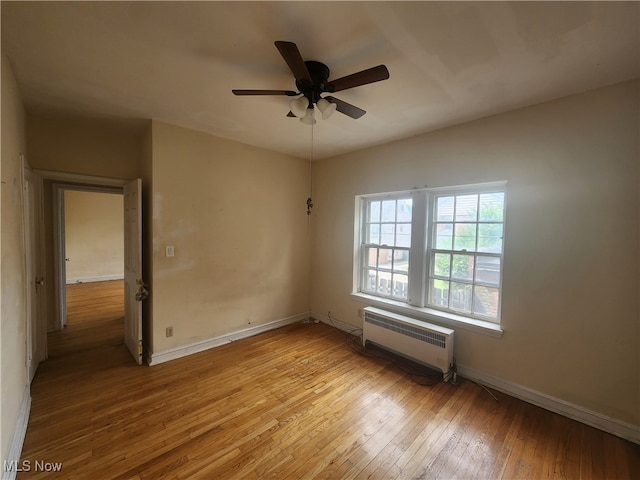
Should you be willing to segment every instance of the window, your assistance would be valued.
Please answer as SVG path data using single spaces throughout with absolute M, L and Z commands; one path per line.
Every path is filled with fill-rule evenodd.
M 366 203 L 364 234 L 364 239 L 362 251 L 362 290 L 376 295 L 397 299 L 407 300 L 408 273 L 409 269 L 409 257 L 411 242 L 412 198 L 408 197 L 373 199 Z
M 497 320 L 499 311 L 501 266 L 503 238 L 504 191 L 483 193 L 445 194 L 435 195 L 433 203 L 433 218 L 431 230 L 429 255 L 430 259 L 428 295 L 427 303 L 431 306 L 460 313 Z
M 505 184 L 501 183 L 441 189 L 423 190 L 361 197 L 360 206 L 358 280 L 356 291 L 405 303 L 412 306 L 432 309 L 499 324 L 500 319 L 501 285 L 504 239 Z

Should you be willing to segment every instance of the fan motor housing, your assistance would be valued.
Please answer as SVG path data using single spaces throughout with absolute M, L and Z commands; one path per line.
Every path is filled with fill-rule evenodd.
M 316 103 L 320 98 L 320 94 L 324 92 L 331 92 L 330 86 L 328 80 L 330 74 L 330 70 L 324 63 L 309 60 L 304 62 L 311 77 L 314 85 L 309 85 L 305 82 L 296 79 L 296 86 L 301 93 L 313 103 Z

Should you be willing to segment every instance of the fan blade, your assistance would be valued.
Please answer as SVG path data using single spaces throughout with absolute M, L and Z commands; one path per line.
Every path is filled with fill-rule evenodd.
M 284 41 L 276 41 L 275 45 L 292 72 L 296 80 L 304 81 L 311 85 L 313 84 L 313 81 L 301 55 L 295 43 Z
M 232 90 L 233 94 L 240 96 L 245 95 L 278 95 L 295 96 L 299 94 L 295 91 L 287 90 L 241 90 L 235 89 Z
M 343 101 L 331 96 L 323 97 L 332 103 L 336 104 L 336 110 L 354 119 L 357 119 L 363 116 L 367 112 L 353 105 Z
M 334 80 L 330 81 L 326 91 L 331 92 L 336 92 L 363 85 L 385 80 L 389 78 L 389 71 L 385 65 L 380 65 Z

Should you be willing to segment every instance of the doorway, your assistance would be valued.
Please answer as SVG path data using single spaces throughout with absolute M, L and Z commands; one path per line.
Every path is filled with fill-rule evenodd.
M 142 229 L 141 180 L 125 181 L 121 180 L 53 172 L 39 172 L 50 187 L 53 200 L 51 207 L 53 246 L 51 259 L 53 264 L 53 286 L 50 297 L 53 301 L 54 318 L 49 327 L 49 332 L 62 331 L 66 323 L 67 303 L 66 287 L 68 279 L 71 285 L 81 284 L 86 281 L 112 278 L 110 276 L 124 277 L 124 342 L 136 362 L 141 365 L 143 356 L 142 327 L 142 302 L 146 297 L 146 291 L 142 277 Z M 124 271 L 112 272 L 91 272 L 76 269 L 81 263 L 80 253 L 75 254 L 75 266 L 67 273 L 67 263 L 73 262 L 73 258 L 66 255 L 65 208 L 65 196 L 68 191 L 98 193 L 117 195 L 122 199 L 118 230 L 123 229 L 123 250 L 124 258 L 120 263 Z
M 110 187 L 55 183 L 53 187 L 54 202 L 54 264 L 56 272 L 56 316 L 53 331 L 63 330 L 67 324 L 67 291 L 70 286 L 113 280 L 122 280 L 124 275 L 124 230 L 123 189 L 119 187 Z
M 118 191 L 98 191 L 64 187 L 62 191 L 63 199 L 61 243 L 62 250 L 58 255 L 64 258 L 64 309 L 62 315 L 64 334 L 49 336 L 49 345 L 52 355 L 76 352 L 86 349 L 97 349 L 105 344 L 114 345 L 124 345 L 124 247 L 123 194 Z
M 123 197 L 121 192 L 101 192 L 72 189 L 64 189 L 64 221 L 65 285 L 105 282 L 115 280 L 124 280 L 124 242 Z

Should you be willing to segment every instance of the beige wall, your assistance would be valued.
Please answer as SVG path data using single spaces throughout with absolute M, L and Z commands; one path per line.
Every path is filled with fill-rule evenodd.
M 1 183 L 0 242 L 1 256 L 0 265 L 1 299 L 0 310 L 1 332 L 0 350 L 2 368 L 1 375 L 1 424 L 0 428 L 1 456 L 0 461 L 7 459 L 28 380 L 26 365 L 26 308 L 22 208 L 21 165 L 19 154 L 26 154 L 25 139 L 24 111 L 12 69 L 4 54 L 2 54 L 1 63 L 2 76 L 1 81 Z
M 66 190 L 64 194 L 65 214 L 65 252 L 67 260 L 66 265 L 66 279 L 67 283 L 107 280 L 124 277 L 123 195 L 82 191 Z
M 33 168 L 119 178 L 143 177 L 145 188 L 145 246 L 150 262 L 144 266 L 153 293 L 144 312 L 154 311 L 148 342 L 152 352 L 161 352 L 259 324 L 312 310 L 358 326 L 360 302 L 351 299 L 354 195 L 424 186 L 454 185 L 506 179 L 508 188 L 503 317 L 504 337 L 497 339 L 459 329 L 456 333 L 456 354 L 459 364 L 636 425 L 640 424 L 637 406 L 640 399 L 639 262 L 638 83 L 627 83 L 488 118 L 314 164 L 314 211 L 311 219 L 312 237 L 305 211 L 308 175 L 307 162 L 157 122 L 140 134 L 81 120 L 28 117 L 26 139 Z M 24 271 L 16 253 L 21 247 L 18 153 L 25 151 L 24 115 L 13 76 L 2 58 L 2 181 L 2 301 L 2 448 L 5 455 L 26 380 L 23 283 Z M 176 246 L 174 258 L 164 257 L 165 244 Z M 165 327 L 174 326 L 174 337 L 165 338 Z
M 305 203 L 308 193 L 308 164 L 304 161 L 158 122 L 153 122 L 152 141 L 153 294 L 153 351 L 157 353 L 249 327 L 307 312 L 309 305 L 309 234 Z M 172 259 L 165 256 L 165 245 L 175 246 L 175 255 Z M 174 336 L 166 339 L 165 328 L 173 325 Z
M 31 166 L 36 169 L 122 179 L 134 179 L 140 177 L 141 136 L 145 127 L 100 120 L 60 117 L 51 117 L 40 115 L 29 115 L 27 119 L 27 143 L 29 147 L 29 158 Z
M 147 125 L 151 122 L 119 123 L 111 121 L 61 117 L 52 117 L 39 114 L 28 114 L 26 120 L 26 140 L 29 151 L 29 161 L 33 168 L 42 170 L 125 180 L 139 178 L 142 152 L 142 136 L 145 129 L 142 125 Z M 55 285 L 53 210 L 51 181 L 44 181 L 45 240 L 46 298 L 47 311 L 55 312 Z M 49 332 L 55 330 L 55 316 L 49 314 Z
M 638 82 L 631 82 L 593 91 L 320 162 L 314 164 L 314 201 L 312 265 L 312 311 L 327 315 L 328 310 L 340 320 L 358 326 L 362 324 L 356 312 L 366 304 L 351 299 L 353 258 L 354 200 L 355 195 L 423 187 L 448 186 L 500 180 L 508 180 L 502 319 L 505 335 L 499 339 L 457 328 L 455 352 L 458 364 L 635 425 L 640 425 L 639 290 L 639 215 Z

